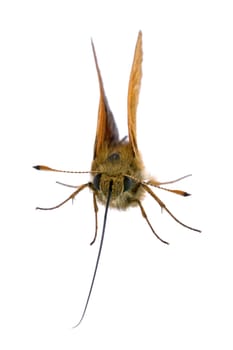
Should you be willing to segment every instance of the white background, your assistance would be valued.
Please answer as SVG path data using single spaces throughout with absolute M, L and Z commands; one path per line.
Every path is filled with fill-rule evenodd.
M 233 349 L 232 316 L 233 312 L 232 293 L 232 131 L 233 55 L 232 51 L 233 15 L 230 1 L 45 1 L 2 1 L 0 8 L 0 147 L 1 151 L 0 288 L 0 349 L 136 349 Z M 192 172 L 193 176 L 176 185 L 192 193 L 192 197 L 180 198 L 171 194 L 157 192 L 176 216 L 187 224 L 202 229 L 202 235 L 188 230 L 174 222 L 151 198 L 145 199 L 144 204 L 156 232 L 171 243 L 167 247 L 155 238 L 137 208 L 123 212 L 109 211 L 105 242 L 95 285 L 85 319 L 79 328 L 72 330 L 81 315 L 91 280 L 99 241 L 92 247 L 88 246 L 94 234 L 94 218 L 91 195 L 87 189 L 77 197 L 73 206 L 69 203 L 55 211 L 45 212 L 35 211 L 36 206 L 52 206 L 66 198 L 72 190 L 55 184 L 56 179 L 76 185 L 88 182 L 89 175 L 66 176 L 53 173 L 36 172 L 31 165 L 42 164 L 69 170 L 89 170 L 92 158 L 99 96 L 98 83 L 90 43 L 90 36 L 94 40 L 107 95 L 122 137 L 127 134 L 126 105 L 128 80 L 138 29 L 143 30 L 143 47 L 144 53 L 142 86 L 138 111 L 138 141 L 148 172 L 163 182 Z M 99 209 L 100 235 L 103 219 L 103 208 Z

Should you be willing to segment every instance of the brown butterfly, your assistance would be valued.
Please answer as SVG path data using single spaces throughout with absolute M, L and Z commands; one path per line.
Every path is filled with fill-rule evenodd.
M 183 226 L 193 231 L 202 232 L 199 230 L 191 227 L 178 220 L 152 190 L 151 187 L 162 189 L 183 196 L 191 195 L 185 191 L 164 188 L 163 185 L 173 183 L 183 179 L 191 175 L 187 175 L 175 180 L 167 182 L 159 182 L 152 178 L 148 179 L 145 177 L 143 161 L 138 148 L 136 133 L 136 112 L 138 103 L 142 73 L 142 32 L 139 30 L 130 76 L 128 90 L 128 138 L 119 139 L 117 126 L 107 100 L 93 42 L 91 42 L 99 82 L 100 94 L 97 127 L 91 171 L 84 172 L 64 171 L 55 169 L 41 165 L 34 166 L 34 169 L 58 172 L 77 173 L 91 173 L 91 181 L 74 188 L 77 188 L 69 197 L 59 204 L 51 208 L 45 208 L 37 207 L 37 209 L 44 210 L 50 210 L 58 208 L 70 200 L 74 199 L 83 189 L 88 188 L 92 190 L 93 196 L 93 202 L 95 217 L 95 233 L 92 245 L 96 239 L 98 226 L 97 215 L 98 210 L 97 201 L 105 206 L 105 212 L 102 233 L 98 255 L 94 272 L 87 300 L 80 321 L 75 327 L 79 325 L 83 319 L 86 311 L 92 290 L 97 270 L 103 243 L 107 214 L 109 206 L 113 208 L 124 210 L 130 207 L 139 207 L 142 215 L 157 238 L 164 243 L 169 244 L 159 237 L 153 228 L 142 205 L 142 201 L 146 192 L 155 199 L 161 208 L 168 212 L 173 219 Z M 62 183 L 59 183 L 66 186 L 73 187 Z

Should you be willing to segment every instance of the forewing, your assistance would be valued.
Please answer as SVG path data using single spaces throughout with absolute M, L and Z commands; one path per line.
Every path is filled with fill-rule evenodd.
M 132 66 L 130 76 L 128 91 L 128 125 L 129 141 L 132 147 L 133 152 L 135 156 L 139 155 L 137 144 L 136 129 L 136 115 L 140 89 L 142 73 L 142 60 L 143 56 L 142 47 L 142 33 L 140 30 L 139 32 L 135 49 L 134 57 Z
M 91 42 L 98 77 L 100 92 L 99 108 L 98 113 L 98 117 L 96 135 L 94 149 L 94 159 L 98 154 L 104 144 L 107 144 L 109 146 L 113 145 L 119 142 L 119 136 L 117 126 L 110 108 L 108 102 L 104 89 L 103 83 L 99 67 L 93 41 Z

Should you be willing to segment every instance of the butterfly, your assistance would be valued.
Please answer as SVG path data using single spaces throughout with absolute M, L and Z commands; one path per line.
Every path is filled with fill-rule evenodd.
M 159 182 L 152 178 L 146 178 L 142 158 L 137 144 L 136 127 L 136 117 L 142 74 L 142 61 L 143 57 L 142 44 L 142 32 L 139 31 L 129 80 L 127 105 L 128 111 L 128 138 L 125 137 L 120 139 L 117 126 L 112 112 L 109 105 L 106 95 L 93 41 L 91 42 L 98 79 L 100 94 L 96 135 L 95 139 L 93 159 L 90 171 L 84 172 L 58 170 L 44 165 L 35 165 L 34 169 L 47 171 L 73 173 L 90 173 L 91 177 L 90 181 L 77 187 L 58 183 L 70 187 L 75 187 L 75 191 L 67 198 L 62 202 L 55 206 L 50 208 L 37 207 L 36 209 L 45 210 L 52 210 L 60 207 L 69 201 L 74 199 L 78 194 L 86 188 L 91 190 L 93 197 L 93 203 L 95 218 L 95 234 L 91 244 L 95 242 L 97 236 L 98 226 L 98 203 L 105 205 L 105 211 L 102 232 L 99 249 L 94 272 L 89 292 L 81 318 L 76 327 L 80 324 L 84 317 L 90 298 L 98 266 L 103 244 L 108 210 L 110 207 L 121 210 L 124 210 L 130 207 L 138 207 L 154 235 L 163 243 L 168 244 L 168 242 L 162 239 L 155 231 L 151 224 L 144 208 L 142 204 L 145 194 L 149 194 L 159 205 L 164 210 L 177 222 L 181 225 L 193 231 L 202 232 L 185 224 L 175 217 L 162 200 L 153 192 L 152 187 L 168 191 L 184 197 L 191 195 L 183 190 L 170 189 L 162 186 L 170 184 L 181 180 L 191 175 L 187 175 L 172 181 L 164 182 Z

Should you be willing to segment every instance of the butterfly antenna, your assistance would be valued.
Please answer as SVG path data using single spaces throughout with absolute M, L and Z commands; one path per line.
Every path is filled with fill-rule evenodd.
M 101 254 L 104 239 L 107 216 L 110 200 L 112 192 L 112 182 L 111 180 L 109 187 L 108 195 L 106 204 L 104 218 L 102 232 L 99 249 L 97 258 L 95 268 L 93 275 L 91 284 L 88 295 L 83 312 L 79 322 L 73 327 L 71 328 L 77 328 L 81 323 L 84 318 L 89 302 L 93 287 L 97 271 Z
M 96 173 L 95 171 L 74 171 L 64 170 L 56 169 L 43 165 L 37 165 L 32 167 L 35 168 L 33 169 L 44 171 L 58 172 L 63 173 L 70 173 L 77 174 Z

